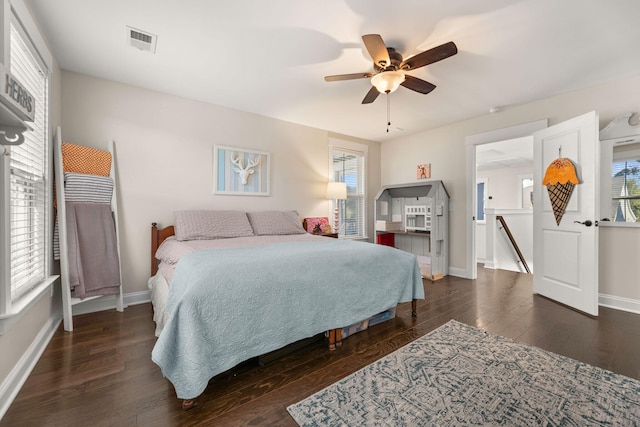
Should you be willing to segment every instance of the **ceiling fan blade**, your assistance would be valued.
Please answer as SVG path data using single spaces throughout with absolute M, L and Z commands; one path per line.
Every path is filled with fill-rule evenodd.
M 413 76 L 405 74 L 405 79 L 401 86 L 414 91 L 418 92 L 422 94 L 428 94 L 437 87 L 431 83 Z
M 370 34 L 366 35 L 363 35 L 362 38 L 366 48 L 369 53 L 375 64 L 379 65 L 383 69 L 390 65 L 391 61 L 388 53 L 387 48 L 381 36 L 377 34 Z
M 362 102 L 362 104 L 368 104 L 374 102 L 380 93 L 375 86 L 372 86 L 368 93 L 365 96 Z
M 399 68 L 405 70 L 411 70 L 431 64 L 454 55 L 458 52 L 457 47 L 454 42 L 449 42 L 418 54 L 405 60 L 401 63 Z
M 328 82 L 336 81 L 349 80 L 363 78 L 369 78 L 373 76 L 373 72 L 365 72 L 363 73 L 358 73 L 346 74 L 327 76 L 324 77 L 324 80 Z

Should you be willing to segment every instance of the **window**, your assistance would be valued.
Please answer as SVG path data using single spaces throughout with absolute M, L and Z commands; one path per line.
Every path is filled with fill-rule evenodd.
M 485 223 L 485 215 L 484 211 L 485 205 L 485 198 L 486 182 L 484 179 L 480 180 L 480 179 L 476 181 L 477 190 L 476 199 L 477 206 L 476 207 L 476 216 L 477 222 L 481 223 Z
M 39 55 L 32 41 L 34 37 L 29 36 L 17 17 L 13 14 L 9 27 L 1 37 L 9 39 L 9 63 L 4 66 L 34 96 L 35 120 L 29 123 L 31 130 L 24 133 L 25 143 L 7 148 L 9 155 L 1 158 L 3 172 L 0 176 L 0 195 L 4 208 L 0 213 L 0 235 L 4 236 L 0 250 L 0 263 L 4 270 L 0 276 L 0 316 L 0 320 L 13 319 L 47 287 L 56 277 L 49 277 L 50 217 L 50 177 L 48 105 L 49 84 L 47 63 L 51 61 L 46 51 L 47 62 Z M 17 13 L 13 7 L 22 10 L 21 15 L 28 15 L 21 2 L 11 2 L 13 13 Z M 3 321 L 0 325 L 0 334 L 12 323 Z M 36 28 L 28 16 L 29 28 Z
M 639 143 L 627 146 L 614 147 L 611 180 L 611 210 L 603 215 L 608 217 L 615 222 L 623 222 L 632 223 L 640 221 L 640 151 Z
M 330 146 L 330 174 L 334 181 L 347 183 L 347 199 L 331 202 L 338 204 L 339 216 L 339 233 L 340 237 L 359 239 L 367 238 L 366 233 L 366 213 L 365 170 L 367 146 L 359 144 L 351 144 L 346 142 L 339 145 Z
M 522 175 L 518 177 L 520 185 L 519 187 L 520 191 L 520 207 L 524 209 L 533 209 L 533 180 L 532 175 Z
M 47 275 L 47 234 L 48 166 L 47 80 L 44 72 L 27 47 L 16 26 L 12 24 L 10 39 L 10 71 L 33 95 L 37 106 L 35 120 L 31 125 L 33 130 L 25 133 L 25 143 L 12 148 L 10 159 L 10 195 L 11 265 L 11 296 L 13 301 L 44 280 Z

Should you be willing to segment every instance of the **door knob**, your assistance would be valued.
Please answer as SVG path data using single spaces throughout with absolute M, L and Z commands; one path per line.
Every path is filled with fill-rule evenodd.
M 584 222 L 576 221 L 573 222 L 575 223 L 582 224 L 588 227 L 589 227 L 594 223 L 590 220 L 585 220 Z

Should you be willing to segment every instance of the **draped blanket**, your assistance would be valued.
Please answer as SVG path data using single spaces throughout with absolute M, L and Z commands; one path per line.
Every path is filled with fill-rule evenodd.
M 114 181 L 111 177 L 68 172 L 64 172 L 65 192 L 65 202 L 101 203 L 110 205 L 112 197 L 114 185 Z M 58 219 L 56 215 L 54 228 L 53 249 L 55 261 L 60 259 L 59 236 L 59 230 Z
M 118 294 L 120 287 L 120 275 L 115 228 L 110 205 L 97 203 L 78 203 L 66 202 L 67 218 L 67 235 L 69 270 L 69 282 L 73 297 L 82 298 L 98 295 L 107 295 Z
M 188 399 L 195 398 L 203 392 L 211 378 L 245 360 L 280 348 L 288 344 L 331 329 L 347 326 L 366 319 L 399 303 L 424 298 L 424 291 L 417 261 L 414 255 L 390 247 L 360 242 L 326 239 L 326 242 L 279 243 L 261 247 L 218 249 L 195 252 L 184 256 L 177 265 L 169 293 L 166 309 L 170 316 L 152 352 L 152 360 L 161 367 L 164 376 L 172 382 L 179 398 Z

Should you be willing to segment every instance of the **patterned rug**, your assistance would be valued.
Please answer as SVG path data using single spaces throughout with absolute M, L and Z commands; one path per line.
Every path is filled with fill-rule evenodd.
M 439 328 L 287 409 L 300 426 L 430 426 L 491 425 L 520 426 L 640 426 L 640 381 L 623 376 L 471 327 L 452 320 Z

